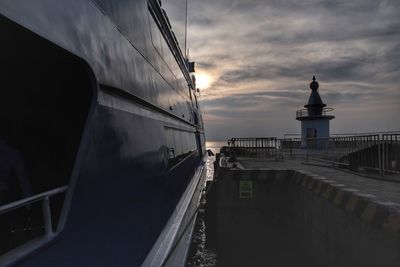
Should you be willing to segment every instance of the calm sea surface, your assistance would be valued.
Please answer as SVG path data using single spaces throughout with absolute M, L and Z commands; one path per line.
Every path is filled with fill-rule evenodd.
M 216 267 L 216 253 L 213 251 L 205 247 L 206 239 L 205 231 L 206 231 L 204 220 L 203 213 L 199 213 L 196 221 L 196 225 L 194 230 L 192 243 L 187 264 L 187 267 Z M 206 144 L 207 149 L 210 149 L 214 154 L 219 153 L 220 148 L 226 144 L 226 142 L 216 141 L 207 141 Z M 214 166 L 215 156 L 207 158 L 207 180 L 213 180 Z

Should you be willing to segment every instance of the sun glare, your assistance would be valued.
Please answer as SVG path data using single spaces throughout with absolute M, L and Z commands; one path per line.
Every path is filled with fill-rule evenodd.
M 196 84 L 198 88 L 203 89 L 207 88 L 210 84 L 210 76 L 207 75 L 203 73 L 201 74 L 197 74 L 196 77 Z

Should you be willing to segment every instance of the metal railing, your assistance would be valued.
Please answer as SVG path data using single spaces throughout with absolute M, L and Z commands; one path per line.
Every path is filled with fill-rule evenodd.
M 258 157 L 293 158 L 297 157 L 324 161 L 333 163 L 337 165 L 346 166 L 354 170 L 365 169 L 379 172 L 380 174 L 391 173 L 400 173 L 400 132 L 394 132 L 392 133 L 378 133 L 365 135 L 340 136 L 325 138 L 287 138 L 279 139 L 275 137 L 234 138 L 228 139 L 228 146 L 233 153 L 239 156 Z
M 50 204 L 49 197 L 62 193 L 66 191 L 68 187 L 64 186 L 48 191 L 29 197 L 7 204 L 0 206 L 0 215 L 14 210 L 19 208 L 28 206 L 33 203 L 37 202 L 42 201 L 42 207 L 43 217 L 45 229 L 45 234 L 48 235 L 53 233 L 52 226 L 51 214 L 50 209 Z
M 309 114 L 311 113 L 307 110 L 309 109 L 301 109 L 296 111 L 296 118 L 303 117 L 311 116 L 313 115 L 317 115 L 315 114 Z M 325 107 L 322 109 L 322 113 L 318 115 L 324 116 L 328 114 L 326 113 L 328 113 L 334 110 L 333 108 L 329 108 Z
M 400 133 L 394 133 L 390 134 L 382 134 L 383 152 L 383 169 L 386 171 L 400 171 Z
M 47 242 L 55 235 L 53 228 L 51 212 L 50 205 L 50 197 L 66 192 L 68 188 L 67 186 L 64 186 L 51 190 L 29 197 L 13 202 L 0 206 L 0 215 L 10 212 L 23 207 L 27 207 L 34 203 L 41 202 L 44 227 L 44 236 L 33 242 L 29 244 L 23 244 L 10 250 L 3 255 L 0 255 L 0 266 L 6 266 L 9 264 L 33 251 Z M 30 239 L 25 242 L 30 242 Z
M 228 141 L 228 146 L 234 147 L 251 148 L 277 148 L 277 144 L 278 138 L 274 137 L 256 137 L 252 138 L 230 138 Z
M 238 156 L 268 158 L 280 158 L 280 155 L 278 149 L 280 145 L 280 140 L 275 137 L 255 137 L 253 138 L 232 138 L 228 140 L 228 144 L 231 152 Z
M 381 159 L 379 135 L 370 135 L 368 136 L 346 136 L 326 138 L 309 138 L 301 140 L 301 144 L 293 153 L 300 156 L 304 156 L 308 159 L 318 159 L 335 162 L 341 165 L 348 165 L 353 169 L 357 169 L 361 166 L 379 170 L 381 166 Z

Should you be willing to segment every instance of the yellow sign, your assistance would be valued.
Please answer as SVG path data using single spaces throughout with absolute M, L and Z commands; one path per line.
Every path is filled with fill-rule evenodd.
M 252 198 L 253 194 L 253 182 L 249 180 L 241 180 L 240 183 L 239 190 L 240 194 L 239 197 L 242 198 Z

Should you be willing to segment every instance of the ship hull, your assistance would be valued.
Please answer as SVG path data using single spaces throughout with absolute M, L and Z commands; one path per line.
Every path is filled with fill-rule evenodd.
M 45 73 L 38 81 L 51 80 L 45 89 L 61 88 L 56 100 L 49 98 L 45 90 L 37 89 L 37 94 L 51 102 L 59 102 L 45 115 L 53 119 L 53 128 L 44 130 L 49 136 L 63 125 L 75 133 L 62 132 L 46 146 L 72 146 L 69 158 L 62 159 L 65 178 L 59 180 L 57 185 L 67 182 L 68 190 L 64 198 L 59 204 L 59 213 L 52 237 L 39 246 L 33 246 L 17 253 L 3 261 L 6 265 L 27 266 L 129 266 L 183 265 L 204 181 L 205 171 L 203 156 L 205 147 L 201 118 L 194 119 L 197 102 L 192 91 L 188 86 L 187 73 L 183 72 L 173 78 L 170 71 L 180 65 L 175 62 L 172 67 L 165 67 L 152 42 L 147 0 L 126 2 L 126 7 L 113 14 L 111 6 L 121 8 L 122 0 L 109 5 L 104 1 L 75 1 L 71 2 L 42 0 L 33 2 L 19 1 L 0 1 L 1 19 L 9 32 L 21 31 L 27 45 L 36 48 L 28 54 L 40 55 L 28 60 L 26 56 L 17 57 L 17 63 L 13 68 L 13 57 L 9 58 L 8 66 L 2 67 L 13 75 L 9 69 L 18 69 L 18 64 L 32 64 L 44 58 L 56 67 L 62 65 L 59 77 L 50 75 L 52 67 L 35 73 L 35 78 Z M 32 183 L 38 189 L 51 187 L 50 172 L 40 175 L 39 169 L 32 166 Z M 81 86 L 66 88 L 57 85 L 60 80 L 76 77 L 77 82 L 85 81 Z M 34 154 L 31 142 L 16 140 L 24 155 Z M 58 116 L 59 109 L 80 110 L 76 113 L 63 111 L 71 116 L 64 120 Z M 134 27 L 125 27 L 124 19 L 129 11 L 129 17 L 134 18 Z M 62 158 L 67 148 L 51 155 Z M 63 105 L 64 95 L 71 94 L 69 103 Z M 71 65 L 61 64 L 59 58 L 67 58 Z M 10 40 L 9 49 L 21 46 L 11 42 L 19 38 Z M 54 56 L 45 56 L 50 49 L 55 49 Z M 16 99 L 21 96 L 10 93 L 8 99 Z M 51 175 L 55 177 L 61 176 L 55 168 Z M 83 69 L 78 76 L 73 72 L 78 69 Z M 81 95 L 85 95 L 85 101 L 78 101 Z M 50 153 L 43 148 L 43 155 Z M 34 47 L 31 42 L 38 42 Z

